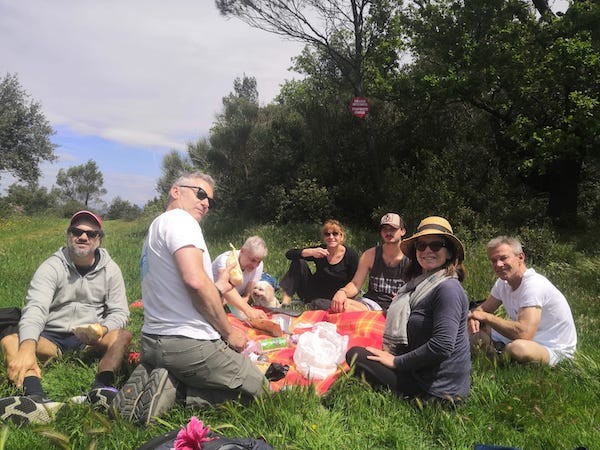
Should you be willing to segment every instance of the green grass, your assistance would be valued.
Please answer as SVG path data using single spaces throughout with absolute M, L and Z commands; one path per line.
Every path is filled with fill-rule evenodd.
M 263 437 L 276 449 L 472 449 L 476 443 L 492 443 L 527 449 L 571 449 L 582 446 L 592 449 L 600 448 L 600 351 L 599 324 L 600 316 L 600 263 L 598 253 L 578 251 L 575 242 L 544 239 L 535 250 L 535 269 L 546 275 L 567 295 L 574 313 L 579 339 L 577 359 L 554 368 L 516 365 L 505 362 L 493 363 L 479 355 L 473 355 L 472 396 L 452 411 L 436 405 L 423 406 L 403 401 L 382 390 L 374 390 L 351 376 L 343 376 L 326 395 L 319 397 L 310 389 L 295 388 L 261 398 L 247 406 L 229 403 L 215 409 L 202 411 L 176 407 L 157 424 L 144 429 L 120 420 L 112 421 L 85 405 L 67 405 L 60 411 L 55 422 L 46 427 L 4 425 L 0 430 L 0 449 L 134 449 L 154 436 L 184 424 L 194 415 L 225 435 Z M 65 221 L 52 218 L 24 218 L 0 222 L 0 306 L 22 306 L 31 276 L 39 264 L 64 243 Z M 209 220 L 203 226 L 212 257 L 228 249 L 229 241 L 239 247 L 248 235 L 259 234 L 266 240 L 269 250 L 265 263 L 265 270 L 279 279 L 288 266 L 283 253 L 289 248 L 317 243 L 319 228 L 299 225 L 280 227 L 269 225 L 246 226 Z M 107 221 L 104 245 L 123 270 L 129 302 L 141 298 L 138 262 L 141 247 L 150 217 L 135 222 Z M 96 370 L 96 363 L 74 354 L 43 367 L 45 389 L 55 400 L 63 400 L 87 390 Z M 464 285 L 471 299 L 483 299 L 487 294 L 494 279 L 485 257 L 484 244 L 490 236 L 481 236 L 479 241 L 466 242 L 468 276 Z M 359 252 L 377 242 L 376 232 L 352 229 L 347 243 Z M 19 392 L 7 381 L 3 366 L 0 370 L 0 397 Z M 142 316 L 141 310 L 133 310 L 130 327 L 136 336 L 133 346 L 137 345 Z M 122 383 L 132 368 L 126 365 L 118 381 Z

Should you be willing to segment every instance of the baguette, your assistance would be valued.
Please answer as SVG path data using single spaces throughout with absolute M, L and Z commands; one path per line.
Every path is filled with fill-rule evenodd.
M 89 324 L 73 328 L 73 332 L 76 336 L 82 340 L 93 341 L 97 341 L 101 339 L 103 335 L 103 327 L 98 323 L 92 323 L 94 324 Z M 87 339 L 81 339 L 85 337 Z
M 238 256 L 238 252 L 234 246 L 230 242 L 231 251 L 227 259 L 227 267 L 231 264 L 235 264 L 235 266 L 230 270 L 229 275 L 229 282 L 234 286 L 239 286 L 243 281 L 243 274 L 239 262 Z
M 283 332 L 280 325 L 273 321 L 266 319 L 249 319 L 248 322 L 251 327 L 265 332 L 270 335 L 274 337 L 279 337 L 283 336 Z

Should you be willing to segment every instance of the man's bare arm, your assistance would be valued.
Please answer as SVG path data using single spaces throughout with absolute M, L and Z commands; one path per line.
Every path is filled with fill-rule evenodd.
M 520 308 L 517 320 L 504 319 L 494 314 L 495 310 L 500 306 L 501 302 L 490 295 L 485 302 L 474 310 L 469 315 L 471 329 L 471 320 L 475 320 L 479 322 L 487 324 L 497 332 L 507 338 L 512 340 L 519 339 L 532 340 L 537 330 L 541 317 L 541 308 L 535 307 L 530 307 Z M 496 308 L 492 307 L 497 304 Z
M 178 249 L 174 254 L 174 259 L 183 281 L 192 298 L 194 306 L 219 333 L 224 340 L 228 341 L 233 328 L 229 322 L 225 313 L 220 295 L 212 280 L 209 278 L 204 269 L 202 251 L 196 247 L 190 246 Z

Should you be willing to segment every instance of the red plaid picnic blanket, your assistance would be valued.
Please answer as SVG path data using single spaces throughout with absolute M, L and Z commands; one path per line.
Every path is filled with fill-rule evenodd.
M 300 334 L 310 330 L 311 326 L 319 322 L 329 322 L 336 325 L 338 334 L 349 336 L 348 348 L 355 346 L 370 346 L 381 348 L 383 332 L 385 324 L 385 317 L 381 311 L 363 312 L 351 312 L 335 314 L 324 311 L 307 311 L 298 317 L 292 319 L 290 329 L 291 333 Z M 314 383 L 315 391 L 319 394 L 324 394 L 341 374 L 349 370 L 349 366 L 344 362 L 336 372 L 323 380 L 309 380 L 301 375 L 296 369 L 293 357 L 295 348 L 293 344 L 286 348 L 266 353 L 269 361 L 289 365 L 289 371 L 283 379 L 271 383 L 272 390 L 277 391 L 287 386 L 294 385 L 307 386 Z M 258 340 L 272 337 L 258 330 L 251 328 L 245 323 L 237 319 L 233 315 L 229 315 L 230 322 L 235 326 L 246 331 L 249 339 Z
M 290 332 L 300 334 L 309 331 L 316 322 L 329 322 L 335 324 L 339 334 L 349 336 L 348 349 L 354 346 L 372 346 L 380 349 L 382 345 L 382 339 L 385 323 L 385 317 L 381 311 L 359 312 L 350 312 L 335 314 L 320 310 L 303 312 L 299 317 L 291 317 Z M 307 386 L 314 383 L 315 391 L 319 394 L 324 394 L 341 374 L 349 370 L 349 366 L 344 361 L 336 372 L 323 380 L 309 380 L 301 375 L 296 369 L 293 357 L 295 347 L 292 343 L 289 347 L 265 353 L 270 362 L 275 362 L 289 366 L 289 370 L 284 378 L 275 382 L 271 382 L 272 391 L 277 391 L 287 386 L 294 385 Z M 246 331 L 249 339 L 257 340 L 266 339 L 271 337 L 241 321 L 231 314 L 228 314 L 229 319 L 232 325 Z M 130 363 L 135 364 L 139 363 L 139 352 L 131 352 L 129 356 Z M 133 308 L 142 308 L 144 304 L 140 301 L 130 305 Z

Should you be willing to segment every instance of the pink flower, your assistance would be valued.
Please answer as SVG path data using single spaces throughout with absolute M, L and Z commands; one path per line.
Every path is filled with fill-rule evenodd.
M 212 440 L 208 435 L 210 431 L 210 426 L 204 427 L 203 421 L 198 420 L 196 416 L 192 416 L 191 420 L 186 427 L 180 430 L 175 441 L 174 450 L 201 450 L 202 446 L 202 442 L 206 442 Z

